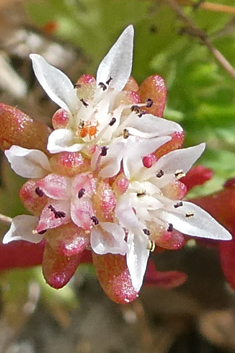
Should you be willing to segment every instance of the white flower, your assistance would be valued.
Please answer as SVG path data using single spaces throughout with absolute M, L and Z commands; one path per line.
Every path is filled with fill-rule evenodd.
M 97 71 L 95 92 L 88 99 L 83 99 L 79 94 L 79 88 L 74 88 L 74 86 L 66 75 L 46 62 L 44 58 L 36 54 L 31 54 L 34 72 L 39 82 L 51 99 L 67 112 L 69 119 L 68 125 L 64 128 L 60 128 L 53 131 L 49 136 L 47 149 L 52 153 L 56 153 L 64 151 L 74 152 L 83 150 L 85 154 L 90 146 L 96 145 L 107 148 L 107 153 L 102 159 L 98 161 L 98 152 L 93 158 L 92 164 L 95 168 L 97 162 L 102 170 L 99 176 L 106 177 L 111 177 L 115 175 L 120 168 L 120 164 L 125 153 L 128 136 L 135 138 L 140 142 L 142 140 L 156 138 L 160 136 L 168 136 L 176 132 L 182 132 L 182 128 L 177 123 L 158 118 L 150 114 L 145 114 L 140 118 L 135 111 L 131 111 L 132 104 L 116 104 L 116 99 L 128 81 L 132 70 L 133 39 L 134 33 L 133 26 L 128 26 L 124 31 L 105 57 L 100 64 Z M 88 132 L 91 126 L 95 132 L 91 134 Z M 146 105 L 140 103 L 140 107 Z M 117 159 L 117 149 L 119 154 Z
M 121 225 L 128 230 L 128 237 L 129 251 L 127 254 L 127 262 L 134 287 L 138 292 L 141 287 L 149 255 L 148 244 L 151 237 L 149 230 L 157 225 L 168 231 L 175 229 L 185 234 L 192 236 L 217 240 L 229 240 L 232 238 L 229 232 L 224 228 L 206 212 L 199 207 L 187 201 L 175 200 L 169 198 L 164 195 L 164 188 L 172 183 L 187 172 L 204 151 L 205 143 L 194 147 L 172 151 L 162 157 L 149 169 L 142 166 L 140 157 L 141 149 L 136 149 L 136 153 L 130 158 L 126 157 L 123 161 L 123 169 L 129 181 L 129 186 L 126 193 L 120 196 L 115 211 L 116 215 Z M 134 144 L 132 148 L 137 148 Z

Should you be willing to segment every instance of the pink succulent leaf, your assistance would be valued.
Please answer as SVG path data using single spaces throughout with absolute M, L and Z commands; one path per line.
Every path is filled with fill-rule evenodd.
M 97 70 L 96 81 L 98 85 L 101 82 L 106 83 L 110 78 L 113 78 L 109 86 L 113 88 L 118 91 L 122 90 L 126 84 L 130 76 L 132 68 L 133 44 L 134 30 L 132 25 L 129 25 L 123 32 L 116 42 L 112 47 L 108 53 L 101 62 Z
M 114 223 L 106 222 L 99 222 L 100 227 L 93 228 L 91 231 L 91 246 L 94 252 L 101 255 L 109 253 L 116 254 L 124 255 L 128 252 L 128 247 L 125 238 L 125 233 L 122 227 Z
M 129 232 L 127 241 L 129 246 L 129 250 L 127 254 L 127 264 L 130 274 L 132 282 L 134 289 L 138 292 L 142 285 L 144 276 L 146 269 L 149 256 L 149 250 L 147 249 L 148 245 L 148 237 L 144 234 L 140 234 L 140 230 L 136 229 L 133 233 Z
M 65 200 L 63 201 L 57 201 L 51 200 L 44 208 L 42 212 L 36 229 L 38 233 L 42 232 L 48 229 L 56 228 L 62 225 L 67 223 L 71 220 L 70 213 L 70 201 Z
M 47 176 L 37 182 L 37 184 L 40 188 L 45 194 L 47 196 L 52 199 L 57 200 L 69 200 L 70 196 L 71 182 L 70 178 L 65 177 L 57 174 L 48 174 Z
M 39 243 L 42 239 L 42 235 L 33 232 L 35 229 L 37 225 L 38 221 L 38 217 L 36 217 L 28 215 L 20 215 L 13 218 L 9 231 L 6 233 L 3 239 L 3 244 L 7 244 L 13 241 L 19 240 L 23 240 L 28 241 L 34 243 Z
M 65 151 L 66 152 L 77 152 L 81 150 L 84 146 L 84 144 L 76 143 L 75 143 L 73 131 L 68 129 L 56 129 L 49 135 L 47 147 L 50 153 L 57 153 Z
M 199 207 L 189 202 L 184 201 L 182 206 L 176 209 L 172 205 L 172 212 L 169 208 L 167 209 L 160 209 L 156 211 L 158 217 L 167 222 L 172 224 L 175 229 L 185 234 L 192 236 L 211 239 L 218 240 L 231 240 L 232 238 L 231 234 L 223 227 L 208 213 Z
M 79 103 L 77 95 L 73 85 L 69 78 L 62 72 L 58 69 L 49 64 L 44 58 L 37 54 L 31 54 L 30 57 L 32 61 L 34 72 L 38 80 L 42 87 L 51 99 L 62 108 L 69 112 L 74 113 Z
M 134 121 L 129 128 L 127 125 L 127 128 L 130 133 L 131 134 L 146 138 L 169 135 L 170 134 L 177 132 L 181 132 L 183 131 L 182 127 L 178 124 L 172 121 L 161 118 L 156 117 L 150 114 L 145 114 L 142 118 L 133 120 Z M 140 134 L 141 131 L 141 136 Z
M 71 218 L 76 225 L 86 230 L 90 230 L 91 227 L 93 223 L 92 218 L 93 217 L 95 213 L 93 209 L 92 203 L 90 199 L 91 198 L 83 197 L 81 199 L 77 198 L 73 198 L 72 200 L 71 207 Z
M 39 150 L 31 150 L 17 146 L 13 145 L 10 149 L 5 151 L 5 155 L 10 163 L 13 170 L 19 175 L 26 178 L 40 178 L 45 176 L 50 170 L 50 165 L 47 157 L 44 153 Z

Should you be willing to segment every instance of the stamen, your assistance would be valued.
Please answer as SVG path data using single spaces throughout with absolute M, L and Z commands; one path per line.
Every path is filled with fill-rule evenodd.
M 102 146 L 100 155 L 102 156 L 106 156 L 107 155 L 108 147 L 104 146 Z
M 157 178 L 161 178 L 164 174 L 163 170 L 160 170 L 156 175 Z
M 114 117 L 110 120 L 109 125 L 112 126 L 115 124 L 116 120 L 116 118 Z
M 35 193 L 40 197 L 43 197 L 44 195 L 43 191 L 38 187 L 35 189 Z
M 147 250 L 150 250 L 152 253 L 155 249 L 155 243 L 151 240 L 150 239 L 147 246 Z
M 83 97 L 81 100 L 80 98 L 80 100 L 85 107 L 89 106 L 88 105 L 88 103 L 84 101 Z
M 113 79 L 111 76 L 106 82 L 107 85 L 109 85 Z
M 144 235 L 145 233 L 148 237 L 150 235 L 150 231 L 149 230 L 145 228 L 144 230 L 143 228 Z
M 126 139 L 130 136 L 130 134 L 128 130 L 126 129 L 124 129 L 123 132 L 123 138 Z
M 136 114 L 140 113 L 140 107 L 137 105 L 132 105 L 131 107 L 131 111 L 136 113 Z
M 177 170 L 174 175 L 175 175 L 176 178 L 179 179 L 185 176 L 185 172 L 184 174 L 183 170 Z
M 98 85 L 103 89 L 104 92 L 107 88 L 107 86 L 102 82 L 101 81 Z
M 62 211 L 56 211 L 54 207 L 51 205 L 49 205 L 48 207 L 54 214 L 56 219 L 57 218 L 64 218 L 66 215 L 66 213 Z
M 142 109 L 138 115 L 139 119 L 140 118 L 145 114 L 147 113 L 147 112 L 143 110 Z
M 146 195 L 146 191 L 145 190 L 137 192 L 137 197 L 145 196 Z
M 78 198 L 80 199 L 84 196 L 85 192 L 85 190 L 86 189 L 82 188 L 78 191 Z
M 174 228 L 173 229 L 173 224 L 171 223 L 168 224 L 167 232 L 172 232 Z
M 99 224 L 99 220 L 94 216 L 91 216 L 91 220 L 93 221 L 94 225 L 98 225 Z
M 153 103 L 153 100 L 150 98 L 149 97 L 146 101 L 146 107 L 148 108 L 152 107 Z
M 190 211 L 186 213 L 185 216 L 186 218 L 190 218 L 194 216 L 194 212 Z
M 175 205 L 174 203 L 174 208 L 177 208 L 183 206 L 183 202 L 181 200 L 179 203 L 178 201 Z

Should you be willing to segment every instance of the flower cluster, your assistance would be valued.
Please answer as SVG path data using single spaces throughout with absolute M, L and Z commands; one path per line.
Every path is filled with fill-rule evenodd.
M 168 249 L 178 249 L 184 245 L 184 237 L 181 233 L 192 236 L 220 240 L 229 240 L 232 236 L 207 213 L 199 207 L 189 202 L 182 200 L 186 193 L 186 187 L 180 180 L 188 171 L 204 150 L 205 144 L 183 149 L 180 148 L 183 142 L 183 131 L 180 125 L 162 118 L 166 95 L 165 82 L 158 76 L 152 76 L 144 81 L 139 87 L 131 76 L 133 45 L 133 27 L 129 26 L 124 31 L 98 67 L 96 78 L 84 74 L 74 85 L 65 74 L 45 61 L 42 57 L 36 54 L 31 54 L 34 72 L 39 82 L 52 100 L 61 107 L 52 118 L 53 131 L 40 125 L 13 108 L 1 106 L 6 123 L 0 136 L 0 144 L 13 170 L 21 176 L 29 179 L 20 190 L 20 197 L 25 206 L 34 216 L 22 215 L 15 217 L 9 230 L 3 240 L 4 244 L 16 240 L 25 240 L 35 243 L 46 242 L 43 260 L 43 270 L 46 281 L 55 288 L 60 288 L 66 284 L 73 274 L 81 261 L 83 252 L 90 249 L 101 285 L 110 298 L 118 302 L 129 302 L 137 297 L 142 284 L 150 252 L 156 246 Z

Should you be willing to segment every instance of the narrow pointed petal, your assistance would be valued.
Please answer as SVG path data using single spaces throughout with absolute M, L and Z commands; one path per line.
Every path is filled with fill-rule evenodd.
M 9 161 L 14 172 L 23 177 L 28 178 L 40 178 L 44 176 L 49 173 L 50 169 L 50 165 L 47 156 L 42 152 L 38 150 L 30 150 L 17 146 L 13 145 L 10 149 L 5 151 L 5 154 L 8 160 Z
M 58 129 L 53 131 L 50 135 L 48 139 L 48 143 L 47 147 L 50 153 L 55 154 L 53 153 L 66 152 L 77 152 L 81 150 L 84 145 L 78 143 L 74 143 L 74 135 L 72 131 L 73 130 L 63 129 Z
M 50 173 L 52 174 L 49 174 L 45 177 L 37 182 L 37 184 L 47 197 L 48 197 L 55 200 L 68 200 L 70 197 L 70 189 L 71 183 L 70 178 L 65 177 L 61 175 Z
M 128 243 L 130 247 L 129 251 L 127 254 L 127 264 L 130 274 L 133 286 L 136 291 L 139 292 L 143 282 L 144 275 L 146 271 L 147 264 L 149 256 L 149 250 L 147 249 L 148 243 L 148 238 L 140 235 L 132 234 L 134 233 L 129 233 L 128 238 Z
M 126 258 L 124 256 L 111 254 L 102 255 L 98 255 L 93 252 L 93 263 L 95 267 L 99 281 L 104 291 L 110 299 L 117 303 L 122 304 L 126 304 L 131 302 L 138 297 L 138 292 L 134 289 L 126 262 Z
M 70 203 L 67 201 L 60 201 L 54 200 L 47 203 L 42 212 L 36 229 L 39 233 L 44 231 L 48 229 L 56 228 L 64 224 L 67 224 L 70 220 Z
M 132 68 L 133 45 L 134 30 L 132 24 L 126 28 L 113 46 L 108 53 L 101 62 L 98 68 L 96 80 L 97 84 L 101 82 L 106 83 L 111 77 L 112 79 L 110 86 L 111 87 L 118 91 L 122 90 L 126 84 L 130 76 Z
M 13 145 L 22 146 L 20 147 L 31 149 L 37 149 L 43 151 L 44 153 L 48 153 L 46 148 L 47 142 L 48 137 L 51 131 L 51 129 L 45 125 L 38 121 L 31 119 L 30 117 L 14 107 L 9 106 L 5 104 L 0 104 L 0 119 L 1 123 L 0 136 L 0 148 L 3 150 L 9 149 Z
M 73 85 L 69 78 L 62 72 L 58 69 L 49 64 L 43 57 L 37 54 L 31 54 L 30 57 L 32 61 L 34 72 L 38 80 L 42 87 L 51 99 L 62 108 L 73 113 L 76 111 L 76 104 L 78 101 Z
M 75 256 L 67 257 L 56 254 L 49 245 L 47 242 L 44 253 L 42 266 L 43 270 L 43 274 L 46 281 L 50 286 L 56 289 L 59 289 L 65 286 L 72 277 L 81 261 L 82 255 L 80 254 Z
M 104 178 L 108 178 L 112 177 L 118 173 L 120 169 L 120 165 L 123 157 L 125 145 L 125 144 L 121 142 L 119 143 L 115 143 L 110 146 L 108 150 L 107 156 L 103 157 L 101 161 L 101 171 L 99 172 L 99 176 Z
M 3 239 L 3 244 L 7 244 L 13 241 L 19 240 L 23 240 L 28 241 L 34 243 L 39 243 L 42 239 L 42 235 L 38 234 L 34 234 L 33 231 L 36 227 L 38 222 L 38 217 L 36 217 L 28 215 L 20 215 L 13 218 L 9 231 L 5 234 L 5 235 Z
M 208 213 L 199 207 L 189 202 L 184 201 L 182 207 L 180 207 L 178 212 L 161 209 L 157 210 L 157 214 L 160 218 L 169 223 L 172 223 L 174 228 L 179 231 L 185 234 L 193 236 L 198 237 L 217 240 L 231 240 L 232 238 L 231 234 L 223 227 Z

